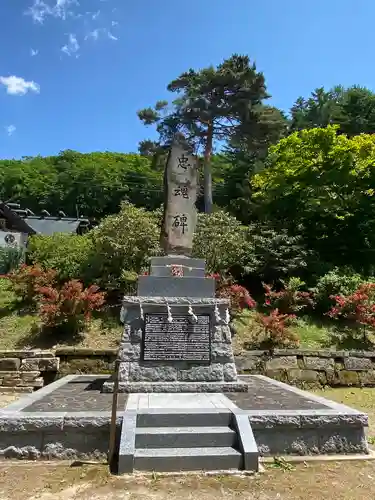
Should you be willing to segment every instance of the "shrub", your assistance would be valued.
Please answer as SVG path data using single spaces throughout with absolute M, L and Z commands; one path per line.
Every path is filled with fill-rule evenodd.
M 39 265 L 31 265 L 33 266 L 22 265 L 20 268 L 10 273 L 8 277 L 12 285 L 13 290 L 17 298 L 21 300 L 26 305 L 33 305 L 37 299 L 38 291 L 40 287 L 45 287 L 52 286 L 56 280 L 56 271 L 50 269 L 46 271 Z
M 218 284 L 216 295 L 221 298 L 225 298 L 230 300 L 230 308 L 231 316 L 233 317 L 239 314 L 243 309 L 247 308 L 251 309 L 255 308 L 257 304 L 250 294 L 248 290 L 244 287 L 240 285 L 231 283 L 231 280 L 223 280 Z
M 105 294 L 99 291 L 98 286 L 92 285 L 85 289 L 81 281 L 76 280 L 72 280 L 63 284 L 60 289 L 52 286 L 44 286 L 38 287 L 39 303 L 39 315 L 44 326 L 53 328 L 62 327 L 66 330 L 69 329 L 69 333 L 76 333 L 81 330 L 86 323 L 90 320 L 92 312 L 100 309 L 105 301 Z
M 272 282 L 305 271 L 312 256 L 311 252 L 307 250 L 303 244 L 300 236 L 292 236 L 284 229 L 276 230 L 265 224 L 251 224 L 247 231 L 247 248 L 245 269 L 246 273 L 254 275 L 266 282 Z
M 273 308 L 273 309 L 277 308 L 281 313 L 288 314 L 295 314 L 308 307 L 313 307 L 314 303 L 310 293 L 299 289 L 306 285 L 300 278 L 294 277 L 285 281 L 281 280 L 281 282 L 285 287 L 279 291 L 275 291 L 271 285 L 263 284 L 265 291 L 265 305 Z
M 274 309 L 267 315 L 258 313 L 255 320 L 261 327 L 263 331 L 263 337 L 260 343 L 263 347 L 273 348 L 278 347 L 294 347 L 299 344 L 299 340 L 295 333 L 288 328 L 296 317 L 290 314 L 281 314 L 278 309 Z
M 354 273 L 352 269 L 348 268 L 338 268 L 336 267 L 321 277 L 318 281 L 316 285 L 312 290 L 317 309 L 321 312 L 327 312 L 334 304 L 333 296 L 341 295 L 346 296 L 352 294 L 365 280 L 360 274 Z
M 95 249 L 95 254 L 90 264 L 94 274 L 98 277 L 96 281 L 103 288 L 115 290 L 122 288 L 128 284 L 127 279 L 134 279 L 148 263 L 148 258 L 160 252 L 159 240 L 160 232 L 158 225 L 158 215 L 140 208 L 136 208 L 129 203 L 124 203 L 119 214 L 110 216 L 104 219 L 98 227 L 90 232 Z
M 9 246 L 7 247 L 0 247 L 0 274 L 4 275 L 15 269 L 20 266 L 20 264 L 24 262 L 25 251 L 22 248 Z
M 45 269 L 56 269 L 57 277 L 60 281 L 75 279 L 91 280 L 90 271 L 90 260 L 94 251 L 94 244 L 89 234 L 83 235 L 73 235 L 60 233 L 56 233 L 49 236 L 36 235 L 32 237 L 29 242 L 29 255 L 32 262 L 41 266 Z
M 198 217 L 197 229 L 194 238 L 193 254 L 198 257 L 205 258 L 207 268 L 209 272 L 224 273 L 228 272 L 233 266 L 239 267 L 242 273 L 248 249 L 248 245 L 246 239 L 246 233 L 247 229 L 234 217 L 223 211 L 218 211 L 210 214 L 199 214 Z
M 364 340 L 368 340 L 367 335 L 366 327 L 370 327 L 371 332 L 375 327 L 375 283 L 367 283 L 360 286 L 354 293 L 347 296 L 339 295 L 331 297 L 335 302 L 335 304 L 329 312 L 328 315 L 333 318 L 343 318 L 363 326 L 363 331 L 362 331 Z

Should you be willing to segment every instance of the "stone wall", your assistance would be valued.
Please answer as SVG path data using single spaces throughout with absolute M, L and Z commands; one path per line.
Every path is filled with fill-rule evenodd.
M 0 392 L 31 392 L 36 389 L 43 387 L 44 383 L 49 381 L 59 369 L 59 360 L 52 351 L 26 350 L 24 351 L 0 351 Z M 48 376 L 52 373 L 52 377 Z
M 375 386 L 375 352 L 361 351 L 306 350 L 277 349 L 272 352 L 260 351 L 247 351 L 236 357 L 236 363 L 239 373 L 246 374 L 262 374 L 277 380 L 301 387 L 348 386 Z
M 59 358 L 60 362 L 59 373 L 59 377 L 72 374 L 112 374 L 114 370 L 115 362 L 117 358 L 118 348 L 108 349 L 93 349 L 85 348 L 66 347 L 56 349 L 55 356 Z
M 267 351 L 245 351 L 240 355 L 236 355 L 236 363 L 239 374 L 262 374 L 270 377 L 302 388 L 332 386 L 371 386 L 375 386 L 375 352 L 359 351 L 305 350 L 281 350 Z M 0 392 L 30 392 L 64 375 L 85 373 L 112 374 L 117 353 L 117 349 L 96 350 L 84 348 L 61 348 L 54 352 L 38 351 L 0 351 Z

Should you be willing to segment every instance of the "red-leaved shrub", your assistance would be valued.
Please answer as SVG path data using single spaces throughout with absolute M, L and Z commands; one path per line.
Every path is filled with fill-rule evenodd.
M 358 323 L 358 324 L 375 328 L 375 283 L 365 283 L 358 288 L 354 293 L 346 296 L 340 295 L 329 297 L 335 301 L 335 304 L 328 313 L 329 316 L 333 318 L 343 318 Z
M 297 346 L 299 343 L 298 337 L 288 328 L 295 318 L 295 315 L 289 314 L 283 314 L 276 308 L 267 315 L 258 313 L 256 316 L 256 321 L 262 328 L 264 333 L 264 337 L 262 340 L 262 345 L 270 348 L 277 347 Z
M 262 283 L 265 290 L 265 305 L 274 309 L 277 308 L 281 313 L 290 314 L 295 314 L 307 307 L 314 307 L 314 302 L 311 293 L 309 292 L 298 290 L 304 283 L 297 278 L 290 278 L 287 282 L 283 282 L 284 288 L 279 291 L 275 291 L 272 285 Z
M 29 305 L 35 304 L 37 298 L 38 292 L 37 290 L 41 287 L 45 287 L 52 286 L 56 280 L 56 271 L 52 269 L 46 271 L 40 265 L 32 265 L 30 266 L 22 265 L 17 269 L 8 274 L 8 278 L 12 284 L 13 290 L 15 294 L 24 304 Z
M 98 286 L 92 285 L 85 289 L 82 283 L 77 280 L 72 280 L 63 284 L 60 289 L 50 286 L 43 286 L 38 288 L 39 300 L 39 314 L 43 325 L 47 327 L 68 327 L 71 333 L 75 333 L 81 329 L 90 319 L 93 311 L 99 310 L 105 301 L 105 294 L 99 291 Z
M 246 308 L 250 309 L 255 308 L 257 304 L 250 294 L 248 290 L 244 287 L 240 285 L 231 283 L 229 280 L 223 280 L 219 284 L 217 288 L 216 295 L 220 298 L 225 298 L 230 300 L 230 305 L 231 315 L 234 316 Z

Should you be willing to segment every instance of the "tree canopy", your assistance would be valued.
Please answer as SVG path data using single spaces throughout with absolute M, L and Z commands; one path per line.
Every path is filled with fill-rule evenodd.
M 318 251 L 322 258 L 328 262 L 352 264 L 356 267 L 367 269 L 375 264 L 374 256 L 375 248 L 375 136 L 362 134 L 351 138 L 337 134 L 337 126 L 329 126 L 325 128 L 317 128 L 294 133 L 271 148 L 266 169 L 254 176 L 252 180 L 254 202 L 258 204 L 257 209 L 262 218 L 270 219 L 294 232 L 303 232 L 308 247 Z
M 256 65 L 250 62 L 249 57 L 235 54 L 216 67 L 211 66 L 200 70 L 189 69 L 170 83 L 167 88 L 171 93 L 176 93 L 178 97 L 169 106 L 167 101 L 158 101 L 153 108 L 147 108 L 139 111 L 138 115 L 145 125 L 155 124 L 160 137 L 159 144 L 170 144 L 176 132 L 183 133 L 189 143 L 193 145 L 197 151 L 203 150 L 205 211 L 210 213 L 212 209 L 212 178 L 210 165 L 214 146 L 217 141 L 222 141 L 240 143 L 245 141 L 244 135 L 255 134 L 260 143 L 268 133 L 264 129 L 264 118 L 266 113 L 263 107 L 263 101 L 271 97 L 267 94 L 264 75 L 256 70 Z M 149 141 L 143 141 L 140 145 L 140 149 L 143 153 L 157 150 L 158 145 Z
M 363 133 L 375 133 L 375 93 L 364 87 L 354 86 L 346 89 L 341 86 L 337 86 L 327 91 L 322 87 L 315 90 L 307 100 L 302 97 L 297 99 L 291 110 L 291 130 L 300 130 L 308 128 L 321 127 L 334 124 L 338 125 L 338 132 L 351 136 Z

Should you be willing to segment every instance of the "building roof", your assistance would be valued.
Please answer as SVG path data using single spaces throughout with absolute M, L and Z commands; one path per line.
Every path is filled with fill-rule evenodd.
M 11 222 L 13 228 L 23 233 L 31 235 L 35 234 L 50 235 L 57 233 L 66 233 L 71 234 L 79 232 L 83 229 L 90 227 L 90 223 L 88 219 L 80 218 L 71 218 L 63 216 L 56 217 L 48 216 L 42 216 L 30 215 L 30 211 L 25 210 L 15 209 L 0 201 L 0 214 Z
M 55 233 L 76 233 L 79 226 L 83 220 L 66 218 L 46 217 L 42 218 L 35 216 L 29 216 L 22 219 L 27 223 L 27 224 L 36 234 L 51 235 Z

